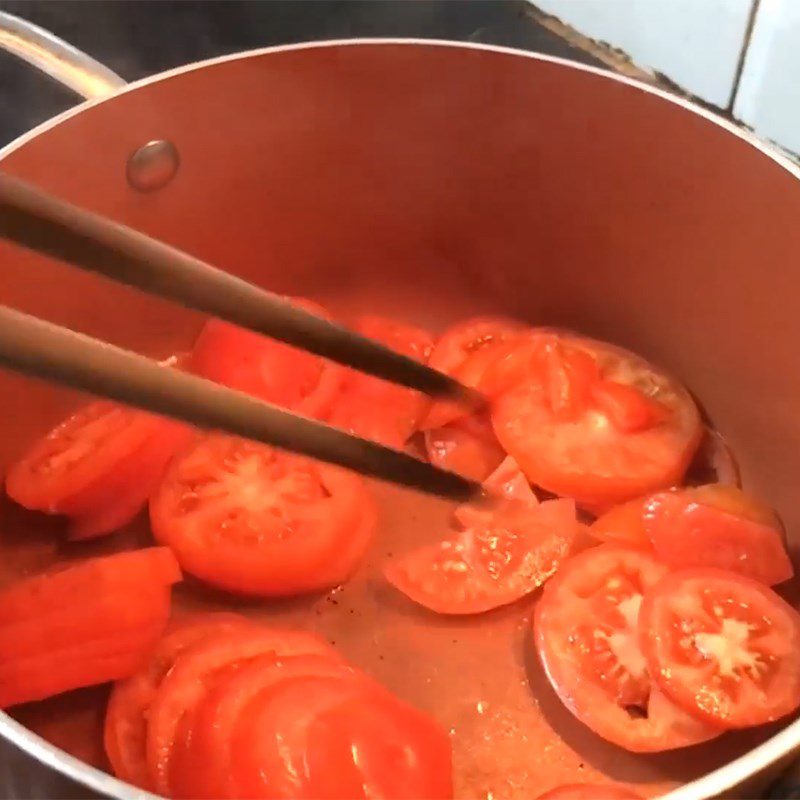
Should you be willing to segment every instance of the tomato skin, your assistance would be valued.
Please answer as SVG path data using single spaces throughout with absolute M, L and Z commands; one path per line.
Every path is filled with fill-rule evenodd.
M 521 344 L 533 365 L 529 380 L 520 382 L 497 397 L 492 404 L 492 420 L 498 439 L 505 450 L 516 459 L 531 483 L 557 495 L 572 497 L 583 507 L 602 512 L 615 505 L 680 482 L 701 440 L 702 428 L 699 412 L 690 395 L 682 386 L 635 355 L 611 345 L 577 337 L 561 336 L 557 341 L 571 348 L 583 351 L 595 359 L 603 380 L 616 381 L 647 393 L 648 398 L 664 407 L 664 420 L 647 428 L 627 433 L 616 426 L 606 413 L 588 401 L 582 414 L 576 413 L 582 403 L 567 402 L 568 415 L 553 412 L 553 391 L 537 376 L 535 351 L 553 341 L 554 333 L 527 338 Z
M 92 559 L 67 566 L 59 572 L 42 575 L 18 582 L 0 594 L 0 708 L 41 699 L 72 689 L 98 684 L 128 676 L 138 667 L 165 627 L 170 612 L 170 586 L 181 577 L 173 558 L 159 547 L 147 551 Z M 172 559 L 171 567 L 166 564 L 166 558 Z
M 203 328 L 193 348 L 188 367 L 194 373 L 218 383 L 292 410 L 308 417 L 323 418 L 329 411 L 339 390 L 344 373 L 341 367 L 317 356 L 270 338 L 217 319 L 210 319 Z M 299 298 L 291 298 L 290 303 L 325 319 L 331 319 L 326 311 L 314 302 Z
M 136 673 L 114 685 L 107 707 L 104 728 L 104 747 L 114 773 L 120 779 L 149 791 L 154 788 L 148 772 L 146 752 L 147 717 L 158 687 L 181 652 L 194 644 L 235 629 L 251 629 L 255 624 L 245 617 L 230 613 L 208 613 L 193 616 L 172 624 L 149 655 L 146 661 Z
M 327 418 L 329 423 L 346 431 L 400 450 L 416 429 L 418 421 L 428 406 L 428 399 L 419 392 L 357 371 L 346 370 L 338 395 Z M 426 363 L 433 347 L 433 340 L 429 333 L 419 328 L 378 316 L 364 316 L 355 321 L 355 331 L 421 363 Z
M 728 571 L 708 568 L 679 570 L 665 577 L 644 597 L 639 618 L 640 638 L 649 669 L 663 692 L 674 702 L 699 719 L 727 728 L 751 727 L 780 719 L 800 707 L 800 614 L 771 589 L 755 581 Z
M 517 601 L 537 588 L 553 574 L 569 553 L 578 530 L 574 503 L 568 500 L 552 500 L 536 505 L 511 508 L 509 513 L 502 511 L 485 517 L 479 514 L 466 518 L 473 526 L 447 537 L 437 544 L 424 546 L 388 564 L 383 571 L 387 580 L 410 599 L 430 610 L 443 614 L 476 614 Z
M 536 800 L 642 800 L 641 796 L 626 787 L 606 784 L 577 783 L 562 785 L 550 790 L 539 796 Z
M 314 591 L 338 585 L 357 568 L 373 536 L 376 519 L 373 502 L 361 477 L 335 467 L 294 456 L 264 445 L 216 434 L 201 439 L 172 464 L 158 492 L 150 500 L 150 514 L 154 538 L 172 548 L 185 571 L 226 591 L 257 596 L 282 596 Z
M 459 474 L 477 481 L 484 481 L 499 467 L 505 458 L 505 454 L 495 436 L 488 418 L 483 415 L 475 415 L 461 418 L 442 427 L 425 430 L 425 443 L 429 461 L 436 466 Z
M 669 701 L 649 677 L 639 641 L 638 604 L 668 571 L 653 556 L 637 548 L 606 544 L 585 551 L 569 559 L 546 585 L 535 611 L 534 628 L 536 648 L 548 679 L 565 706 L 582 722 L 599 736 L 629 751 L 639 753 L 656 752 L 693 745 L 717 736 L 720 729 L 701 722 Z M 629 713 L 630 707 L 640 709 L 636 716 Z
M 658 557 L 672 568 L 711 567 L 730 570 L 769 585 L 781 583 L 791 578 L 794 570 L 785 548 L 779 523 L 771 510 L 751 500 L 742 491 L 732 487 L 706 486 L 653 495 L 643 506 L 642 525 Z

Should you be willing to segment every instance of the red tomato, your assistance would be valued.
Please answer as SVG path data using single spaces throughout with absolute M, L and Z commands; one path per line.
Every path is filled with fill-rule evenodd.
M 208 692 L 191 713 L 185 716 L 170 761 L 170 796 L 178 798 L 211 797 L 237 797 L 232 778 L 232 766 L 236 755 L 233 751 L 233 732 L 241 716 L 256 697 L 269 688 L 284 680 L 300 677 L 356 677 L 357 673 L 338 658 L 327 655 L 299 655 L 280 658 L 273 653 L 250 660 L 220 674 Z
M 616 505 L 596 519 L 589 528 L 589 533 L 601 541 L 632 545 L 646 549 L 650 549 L 650 541 L 644 528 L 644 510 L 651 496 L 647 496 Z
M 481 384 L 485 372 L 492 365 L 500 351 L 495 349 L 509 340 L 518 336 L 525 328 L 521 323 L 503 317 L 475 317 L 457 324 L 448 329 L 438 340 L 428 362 L 430 367 L 453 376 L 466 385 L 482 388 Z M 448 401 L 438 401 L 433 403 L 428 413 L 420 423 L 422 429 L 439 428 L 469 413 L 470 409 L 464 405 Z
M 73 538 L 86 538 L 108 532 L 130 521 L 144 504 L 163 473 L 166 463 L 191 434 L 186 427 L 167 419 L 105 401 L 97 401 L 81 409 L 36 443 L 26 455 L 10 469 L 6 477 L 6 491 L 11 498 L 28 509 L 54 514 L 65 514 L 74 518 Z
M 537 800 L 642 800 L 640 796 L 626 787 L 606 784 L 597 784 L 577 783 L 559 786 L 546 792 L 538 797 Z
M 414 431 L 428 401 L 421 393 L 356 371 L 348 370 L 343 380 L 341 389 L 328 418 L 330 423 L 351 433 L 400 450 Z M 375 340 L 396 351 L 424 363 L 428 360 L 433 344 L 432 336 L 422 329 L 374 316 L 366 316 L 357 320 L 354 328 L 358 333 Z
M 554 493 L 575 498 L 582 506 L 602 510 L 680 481 L 703 435 L 699 413 L 687 390 L 637 356 L 608 344 L 574 337 L 543 334 L 538 337 L 526 337 L 520 345 L 529 353 L 530 376 L 499 396 L 493 404 L 492 421 L 499 440 L 506 451 L 516 459 L 531 483 Z M 585 357 L 594 358 L 602 380 L 616 382 L 640 393 L 644 404 L 658 403 L 660 420 L 653 418 L 650 427 L 619 425 L 618 416 L 596 405 L 591 387 L 591 372 Z M 568 359 L 560 370 L 555 365 L 559 358 Z M 536 354 L 537 347 L 548 352 L 547 358 Z
M 312 676 L 283 679 L 259 694 L 240 717 L 232 736 L 234 797 L 304 799 L 332 798 L 398 800 L 438 800 L 452 797 L 450 742 L 446 733 L 425 715 L 404 705 L 381 687 L 363 679 L 338 676 Z
M 106 753 L 115 775 L 121 779 L 149 791 L 153 788 L 147 768 L 146 749 L 147 720 L 152 702 L 163 678 L 168 674 L 180 653 L 197 642 L 204 641 L 231 630 L 256 627 L 247 618 L 234 614 L 210 613 L 194 616 L 175 624 L 160 640 L 140 670 L 130 677 L 115 684 L 110 696 L 105 717 L 104 742 Z
M 220 320 L 211 319 L 206 324 L 200 334 L 192 352 L 190 367 L 193 372 L 223 385 L 248 393 L 268 402 L 282 406 L 309 417 L 322 418 L 329 410 L 339 390 L 344 372 L 338 365 L 307 352 Z M 310 300 L 292 299 L 293 304 L 326 319 L 330 318 L 326 311 Z
M 336 586 L 350 576 L 362 558 L 374 530 L 374 508 L 362 478 L 341 469 L 285 453 L 265 445 L 221 435 L 212 435 L 200 440 L 172 464 L 158 492 L 151 498 L 150 511 L 154 538 L 172 548 L 185 571 L 228 591 L 264 596 L 297 594 Z
M 149 776 L 157 793 L 168 797 L 170 790 L 170 764 L 177 733 L 185 715 L 190 714 L 206 694 L 217 676 L 228 667 L 262 655 L 273 654 L 289 656 L 299 654 L 317 653 L 335 657 L 335 651 L 318 637 L 312 634 L 298 631 L 274 630 L 254 627 L 246 630 L 231 630 L 198 642 L 181 651 L 175 659 L 172 667 L 160 683 L 151 702 L 147 722 L 146 751 Z
M 673 573 L 662 580 L 644 598 L 639 621 L 642 644 L 649 670 L 665 694 L 688 712 L 710 723 L 730 728 L 750 727 L 772 721 L 790 714 L 800 706 L 800 614 L 773 591 L 759 583 L 727 571 L 712 569 L 691 569 Z
M 795 573 L 785 548 L 780 524 L 773 511 L 733 486 L 710 485 L 654 495 L 645 504 L 643 512 L 643 526 L 658 557 L 672 568 L 711 567 L 730 570 L 769 585 L 781 583 L 791 578 Z
M 125 677 L 135 671 L 166 626 L 170 608 L 170 585 L 181 578 L 175 559 L 164 548 L 151 548 L 145 551 L 115 555 L 72 564 L 58 572 L 36 576 L 13 585 L 0 594 L 0 708 L 41 699 L 69 690 Z
M 695 719 L 667 700 L 652 683 L 639 642 L 639 609 L 643 598 L 668 570 L 644 551 L 615 545 L 602 545 L 583 552 L 567 561 L 545 588 L 536 610 L 534 623 L 536 647 L 550 682 L 566 707 L 584 724 L 603 738 L 633 752 L 653 752 L 687 746 L 712 738 L 719 731 Z
M 574 502 L 554 499 L 535 506 L 515 508 L 509 513 L 499 513 L 488 519 L 475 518 L 476 525 L 446 538 L 439 543 L 422 547 L 391 563 L 384 569 L 387 580 L 411 599 L 429 609 L 444 614 L 474 614 L 514 602 L 536 589 L 553 574 L 568 554 L 577 531 Z
M 425 443 L 429 461 L 436 466 L 478 481 L 483 481 L 499 467 L 506 455 L 497 439 L 486 414 L 466 416 L 443 427 L 425 430 Z

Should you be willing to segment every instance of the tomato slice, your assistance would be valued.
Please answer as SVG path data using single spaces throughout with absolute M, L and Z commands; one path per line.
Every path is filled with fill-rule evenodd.
M 268 402 L 282 406 L 309 417 L 322 418 L 328 413 L 340 388 L 344 372 L 340 366 L 305 351 L 217 319 L 211 319 L 205 325 L 198 338 L 191 355 L 190 369 L 197 374 L 224 385 L 250 394 Z M 293 297 L 292 303 L 320 317 L 331 319 L 326 311 L 311 301 Z
M 169 545 L 186 571 L 218 587 L 235 592 L 263 596 L 288 595 L 334 587 L 355 570 L 371 538 L 373 526 L 365 524 L 374 507 L 363 480 L 351 472 L 285 453 L 267 446 L 222 435 L 211 435 L 201 440 L 173 462 L 158 492 L 151 498 L 150 511 L 153 534 L 158 541 Z
M 724 570 L 691 568 L 668 575 L 645 596 L 639 620 L 642 644 L 649 669 L 666 695 L 688 712 L 711 723 L 730 728 L 750 727 L 775 720 L 790 714 L 800 706 L 800 614 L 772 590 L 755 581 Z
M 428 404 L 426 397 L 419 392 L 349 369 L 343 380 L 340 393 L 327 420 L 333 425 L 354 434 L 400 450 L 415 430 L 420 417 Z M 354 327 L 355 331 L 400 353 L 424 363 L 428 360 L 433 344 L 431 335 L 422 329 L 376 316 L 366 316 L 357 320 Z
M 611 345 L 577 337 L 548 334 L 523 338 L 519 346 L 526 350 L 530 376 L 502 394 L 493 402 L 492 421 L 502 447 L 517 460 L 530 482 L 556 494 L 575 498 L 580 505 L 597 511 L 680 482 L 702 437 L 699 412 L 687 390 L 634 354 Z M 574 368 L 567 362 L 558 370 L 552 360 L 573 358 L 576 351 L 594 359 L 602 381 L 612 381 L 639 393 L 643 404 L 659 404 L 659 419 L 652 418 L 644 429 L 640 417 L 632 429 L 595 402 L 588 367 Z M 537 348 L 550 355 L 537 354 Z
M 249 629 L 256 626 L 245 617 L 230 613 L 210 613 L 197 615 L 176 623 L 160 640 L 140 670 L 129 678 L 116 683 L 109 698 L 104 725 L 104 746 L 115 776 L 148 791 L 153 788 L 147 768 L 146 747 L 147 720 L 152 702 L 161 682 L 171 669 L 178 655 L 192 645 L 235 629 Z
M 184 649 L 175 659 L 171 669 L 158 686 L 151 703 L 147 721 L 146 752 L 149 775 L 156 792 L 169 797 L 170 787 L 170 764 L 177 733 L 185 715 L 190 714 L 207 693 L 217 677 L 226 669 L 237 663 L 267 654 L 290 655 L 316 653 L 335 658 L 335 651 L 320 638 L 306 632 L 255 628 L 251 630 L 232 630 L 198 642 Z
M 465 416 L 440 428 L 433 428 L 425 431 L 425 443 L 429 461 L 436 466 L 478 481 L 484 481 L 500 466 L 506 455 L 496 438 L 487 414 Z
M 650 549 L 650 540 L 647 535 L 644 524 L 644 515 L 646 506 L 652 496 L 648 495 L 613 507 L 596 519 L 589 528 L 589 533 L 601 541 L 632 545 L 646 549 Z
M 213 797 L 236 797 L 236 789 L 232 781 L 232 766 L 235 755 L 232 750 L 233 732 L 241 716 L 256 697 L 275 684 L 288 678 L 305 677 L 356 677 L 357 673 L 340 660 L 329 655 L 300 655 L 280 658 L 272 653 L 240 664 L 221 675 L 191 713 L 185 716 L 170 762 L 170 796 L 176 798 Z
M 606 784 L 577 783 L 562 785 L 550 790 L 539 796 L 536 800 L 642 800 L 641 796 L 626 787 Z
M 660 493 L 651 497 L 644 506 L 643 526 L 658 557 L 672 568 L 697 567 L 712 567 L 730 570 L 769 585 L 781 583 L 791 578 L 794 570 L 785 548 L 780 522 L 772 510 L 735 487 L 719 485 L 709 485 L 668 493 Z
M 233 762 L 232 769 L 236 797 L 319 800 L 323 798 L 357 800 L 378 797 L 388 800 L 413 797 L 428 800 L 452 797 L 451 759 L 448 735 L 424 714 L 408 707 L 380 687 L 362 679 L 317 676 L 289 678 L 279 682 L 257 696 L 240 717 L 232 739 Z
M 41 699 L 69 690 L 126 677 L 137 668 L 166 626 L 170 608 L 170 587 L 181 575 L 173 558 L 170 572 L 165 571 L 164 554 L 161 548 L 153 548 L 134 557 L 130 554 L 95 559 L 73 565 L 51 575 L 42 575 L 21 582 L 0 593 L 0 707 Z M 146 561 L 150 570 L 142 569 Z
M 125 469 L 127 462 L 145 446 L 150 447 L 152 462 L 169 458 L 187 433 L 184 427 L 166 419 L 106 401 L 97 401 L 81 409 L 37 442 L 22 459 L 12 466 L 6 477 L 6 490 L 10 498 L 28 509 L 80 517 L 106 509 L 119 491 L 136 491 L 143 495 L 140 505 L 144 502 L 154 476 Z M 116 476 L 120 468 L 124 475 Z
M 509 513 L 498 513 L 488 519 L 476 518 L 475 526 L 449 536 L 436 544 L 422 547 L 386 565 L 385 576 L 389 582 L 415 602 L 435 612 L 446 614 L 475 614 L 514 602 L 535 590 L 551 576 L 568 555 L 577 531 L 574 503 L 568 500 L 552 500 L 536 506 L 515 508 Z
M 483 377 L 500 353 L 498 346 L 519 335 L 526 328 L 521 323 L 504 317 L 474 317 L 466 320 L 451 327 L 438 339 L 428 362 L 430 367 L 453 376 L 466 385 L 482 388 Z M 469 413 L 471 409 L 464 405 L 449 401 L 435 401 L 420 424 L 421 429 L 439 428 Z
M 639 611 L 643 597 L 667 574 L 667 568 L 646 552 L 633 548 L 608 544 L 587 550 L 568 560 L 545 588 L 536 610 L 534 623 L 536 647 L 550 682 L 566 707 L 584 724 L 604 739 L 633 752 L 654 752 L 692 745 L 713 737 L 718 733 L 717 729 L 695 719 L 668 701 L 652 682 L 639 641 Z

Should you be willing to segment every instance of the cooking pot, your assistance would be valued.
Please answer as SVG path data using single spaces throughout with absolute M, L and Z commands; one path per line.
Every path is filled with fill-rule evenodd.
M 117 76 L 40 30 L 2 14 L 1 43 L 91 98 L 0 150 L 0 167 L 276 291 L 313 297 L 342 314 L 365 308 L 436 328 L 471 313 L 500 313 L 571 328 L 630 347 L 682 376 L 739 456 L 745 483 L 780 509 L 793 545 L 800 545 L 800 510 L 796 488 L 800 467 L 800 372 L 797 368 L 800 233 L 800 174 L 795 166 L 747 133 L 680 98 L 619 76 L 544 56 L 495 47 L 446 42 L 378 40 L 334 41 L 265 49 L 194 64 L 126 86 Z M 513 607 L 470 621 L 434 620 L 400 608 L 372 574 L 332 597 L 247 609 L 249 613 L 317 627 L 396 692 L 445 719 L 453 730 L 459 798 L 529 798 L 551 784 L 601 773 L 651 792 L 673 789 L 670 800 L 756 793 L 768 774 L 800 745 L 800 720 L 658 758 L 629 756 L 582 729 L 556 701 L 527 647 L 530 608 Z M 187 311 L 0 243 L 1 302 L 154 356 L 186 348 L 201 320 Z M 5 796 L 84 796 L 90 791 L 124 799 L 143 794 L 103 773 L 96 744 L 103 697 L 94 689 L 0 717 Z M 2 373 L 0 466 L 61 415 L 74 396 Z M 57 538 L 7 503 L 2 506 L 2 579 L 47 566 L 59 557 Z M 430 537 L 439 509 L 398 494 L 385 521 L 385 547 L 402 535 Z M 223 604 L 219 597 L 188 595 L 179 602 L 205 609 Z M 403 529 L 411 503 L 420 532 Z

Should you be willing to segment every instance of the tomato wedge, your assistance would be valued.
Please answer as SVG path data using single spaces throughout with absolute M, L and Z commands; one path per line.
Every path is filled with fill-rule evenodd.
M 138 667 L 165 627 L 169 616 L 171 584 L 180 580 L 180 571 L 172 555 L 162 547 L 88 560 L 70 565 L 57 572 L 36 576 L 13 585 L 0 594 L 0 707 L 41 699 L 69 690 L 126 677 Z
M 714 737 L 720 730 L 697 720 L 668 701 L 651 679 L 639 641 L 639 611 L 643 597 L 667 574 L 667 568 L 646 552 L 633 548 L 608 544 L 587 550 L 568 560 L 546 586 L 536 609 L 534 622 L 536 647 L 550 682 L 566 707 L 582 722 L 601 737 L 632 752 L 654 752 L 688 746 Z
M 315 653 L 335 658 L 335 651 L 320 638 L 310 633 L 254 627 L 246 630 L 231 630 L 198 642 L 181 651 L 175 659 L 172 667 L 159 685 L 152 699 L 147 720 L 146 752 L 149 775 L 156 792 L 169 797 L 171 760 L 179 729 L 185 716 L 192 713 L 218 677 L 228 668 L 256 657 L 268 654 L 286 656 Z
M 531 506 L 515 507 L 488 517 L 475 516 L 474 526 L 449 536 L 436 544 L 422 547 L 386 565 L 385 576 L 389 582 L 415 602 L 433 611 L 444 614 L 475 614 L 514 602 L 535 590 L 551 576 L 568 555 L 577 532 L 574 502 L 567 500 L 554 500 Z
M 666 695 L 688 712 L 711 723 L 729 728 L 749 727 L 772 721 L 790 714 L 800 706 L 800 614 L 773 591 L 760 583 L 727 571 L 711 569 L 690 569 L 668 575 L 645 596 L 639 620 L 642 645 L 649 669 Z
M 483 388 L 482 383 L 485 372 L 491 367 L 500 351 L 499 347 L 526 329 L 521 323 L 504 317 L 475 317 L 456 324 L 444 332 L 436 343 L 429 360 L 429 366 L 454 377 L 466 385 Z M 468 406 L 449 401 L 435 401 L 420 424 L 421 429 L 439 428 L 471 412 Z
M 650 549 L 650 540 L 645 529 L 644 520 L 645 508 L 651 496 L 642 497 L 614 506 L 596 519 L 589 528 L 590 534 L 601 541 L 632 545 L 646 549 Z
M 782 583 L 793 576 L 794 570 L 785 548 L 781 525 L 773 511 L 735 487 L 716 484 L 653 495 L 644 506 L 643 526 L 658 557 L 672 568 L 697 567 L 712 567 L 729 570 L 757 580 L 767 585 Z
M 280 657 L 271 653 L 236 665 L 234 669 L 223 672 L 193 711 L 185 716 L 170 760 L 170 796 L 176 798 L 213 797 L 237 797 L 237 791 L 232 778 L 232 768 L 236 755 L 233 750 L 233 731 L 251 702 L 267 689 L 284 680 L 300 677 L 356 677 L 357 673 L 336 656 L 317 654 Z
M 72 538 L 86 538 L 107 533 L 129 522 L 143 506 L 160 479 L 169 460 L 191 435 L 189 428 L 172 421 L 106 401 L 97 401 L 82 408 L 36 443 L 22 459 L 12 466 L 6 477 L 6 489 L 9 497 L 28 509 L 73 517 Z
M 231 630 L 252 628 L 256 625 L 245 617 L 231 613 L 209 613 L 194 616 L 174 624 L 159 641 L 141 669 L 127 679 L 117 682 L 112 690 L 107 707 L 104 728 L 104 744 L 106 753 L 115 775 L 124 781 L 151 791 L 153 786 L 148 773 L 146 753 L 147 720 L 152 703 L 161 682 L 170 671 L 179 654 L 197 642 L 207 640 Z
M 529 364 L 526 378 L 498 396 L 493 405 L 492 420 L 498 439 L 505 450 L 517 460 L 530 482 L 558 495 L 573 497 L 579 504 L 591 510 L 605 510 L 614 505 L 680 482 L 703 435 L 699 412 L 688 392 L 679 384 L 631 352 L 603 343 L 572 336 L 549 333 L 521 338 L 520 343 Z M 615 394 L 628 398 L 622 403 L 598 403 L 597 398 L 610 384 L 626 387 Z M 593 360 L 600 382 L 593 375 L 587 359 Z
M 349 577 L 363 557 L 375 527 L 374 507 L 363 480 L 355 474 L 246 440 L 215 434 L 202 439 L 173 462 L 158 492 L 151 498 L 150 511 L 153 534 L 158 541 L 171 547 L 185 571 L 227 591 L 262 596 L 290 595 L 333 587 Z
M 537 800 L 642 800 L 641 796 L 626 787 L 606 784 L 577 783 L 559 786 L 546 792 L 538 797 Z
M 344 372 L 340 366 L 305 351 L 217 319 L 211 319 L 206 323 L 194 346 L 188 366 L 194 373 L 226 386 L 242 391 L 309 417 L 322 418 L 328 413 L 340 388 Z M 291 303 L 325 319 L 331 319 L 326 311 L 313 301 L 292 297 Z
M 425 431 L 425 444 L 429 461 L 434 465 L 477 481 L 484 481 L 498 468 L 505 458 L 505 453 L 497 440 L 487 414 L 465 416 L 440 428 L 433 428 Z
M 348 370 L 343 380 L 340 392 L 328 417 L 330 423 L 351 433 L 400 450 L 415 430 L 420 417 L 428 405 L 426 397 L 419 392 L 356 371 Z M 433 340 L 429 333 L 419 328 L 376 316 L 366 316 L 357 320 L 354 326 L 355 331 L 400 353 L 423 363 L 427 361 L 433 346 Z

